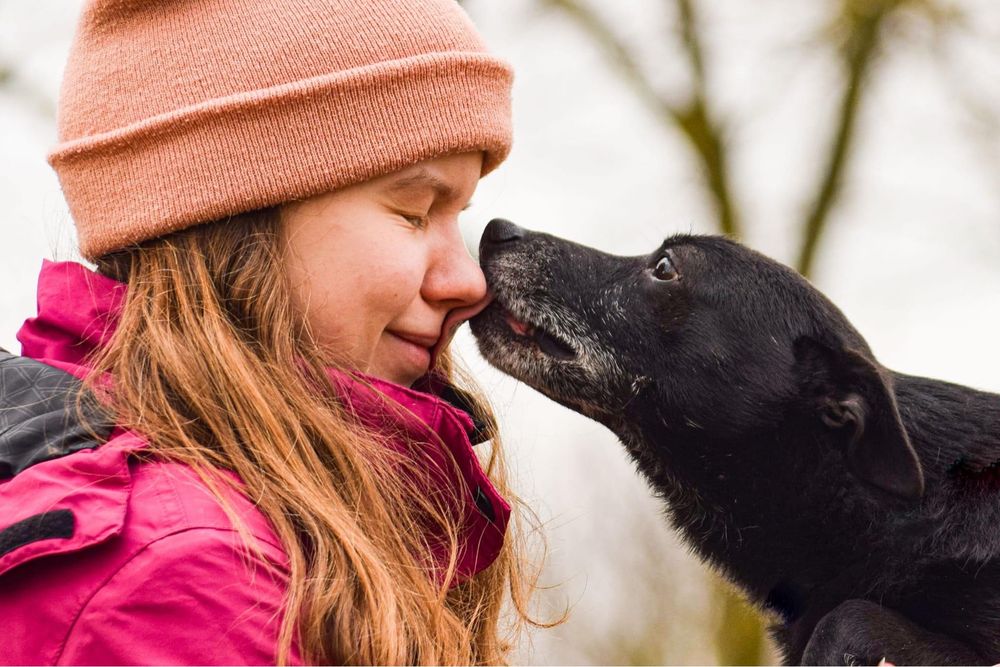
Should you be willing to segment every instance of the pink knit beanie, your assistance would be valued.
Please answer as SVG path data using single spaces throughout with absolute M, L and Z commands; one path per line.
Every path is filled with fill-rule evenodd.
M 59 142 L 48 158 L 58 175 L 78 231 L 81 253 L 90 260 L 140 241 L 230 215 L 322 193 L 442 155 L 475 150 L 485 151 L 483 175 L 494 169 L 508 154 L 511 141 L 510 88 L 513 74 L 507 64 L 489 55 L 469 18 L 454 0 L 87 0 L 65 71 L 58 112 Z

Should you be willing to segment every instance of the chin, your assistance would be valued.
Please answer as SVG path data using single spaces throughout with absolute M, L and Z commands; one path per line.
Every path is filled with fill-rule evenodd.
M 368 371 L 368 374 L 379 379 L 403 386 L 409 388 L 413 386 L 419 378 L 423 376 L 426 371 L 421 371 L 393 369 L 385 369 L 373 368 Z

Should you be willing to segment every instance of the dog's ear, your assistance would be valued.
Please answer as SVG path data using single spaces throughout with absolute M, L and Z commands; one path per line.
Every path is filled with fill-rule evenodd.
M 902 423 L 889 374 L 859 352 L 836 345 L 829 345 L 804 335 L 795 342 L 794 349 L 797 367 L 804 391 L 814 398 L 819 421 L 842 440 L 848 469 L 859 479 L 903 499 L 916 500 L 922 496 L 924 489 L 922 466 Z

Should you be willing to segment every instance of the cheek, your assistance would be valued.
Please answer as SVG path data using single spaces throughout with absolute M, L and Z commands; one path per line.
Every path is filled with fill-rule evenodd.
M 414 301 L 418 299 L 423 278 L 423 273 L 419 264 L 410 257 L 374 256 L 353 279 L 357 296 L 359 312 L 363 312 L 370 327 L 376 327 L 380 331 L 393 320 L 403 314 Z
M 371 235 L 348 233 L 335 235 L 333 242 L 318 244 L 304 244 L 288 262 L 288 274 L 296 306 L 305 317 L 318 341 L 323 345 L 346 357 L 345 361 L 364 370 L 370 365 L 383 330 L 418 298 L 423 278 L 418 252 L 402 239 L 391 240 L 391 233 L 378 238 Z

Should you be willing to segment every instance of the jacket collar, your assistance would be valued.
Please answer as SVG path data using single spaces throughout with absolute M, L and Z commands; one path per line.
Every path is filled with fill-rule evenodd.
M 459 492 L 465 499 L 466 511 L 458 566 L 459 580 L 466 579 L 492 563 L 501 548 L 511 508 L 489 481 L 471 446 L 483 438 L 482 428 L 463 407 L 464 395 L 437 376 L 424 377 L 412 389 L 366 375 L 327 369 L 334 384 L 342 393 L 346 404 L 366 426 L 397 436 L 396 442 L 424 443 L 419 455 L 425 455 L 436 483 Z M 52 262 L 44 259 L 38 286 L 38 316 L 28 319 L 17 334 L 24 355 L 82 378 L 88 373 L 87 356 L 108 343 L 116 328 L 127 286 L 74 262 Z M 128 468 L 123 462 L 129 453 L 147 445 L 143 438 L 116 428 L 107 444 L 95 450 L 98 455 L 85 457 L 86 465 L 104 467 L 108 493 L 95 496 L 94 503 L 105 502 L 104 523 L 91 531 L 79 531 L 69 540 L 78 548 L 118 533 L 124 518 L 122 492 L 127 497 Z M 0 503 L 6 497 L 13 501 L 15 492 L 26 484 L 42 481 L 65 468 L 85 464 L 81 457 L 67 457 L 61 462 L 49 460 L 14 477 L 0 488 Z M 78 507 L 71 485 L 49 485 L 51 493 L 35 494 L 50 508 L 68 504 Z M 1 571 L 23 560 L 24 547 L 0 559 Z M 445 455 L 436 443 L 443 443 L 457 463 L 461 479 L 456 479 Z M 39 543 L 42 548 L 61 550 L 50 540 Z M 32 508 L 26 506 L 16 514 L 31 518 Z M 42 480 L 27 479 L 41 474 Z
M 38 316 L 27 319 L 17 334 L 23 355 L 63 369 L 80 378 L 86 375 L 86 356 L 107 344 L 115 331 L 126 291 L 124 284 L 90 270 L 78 263 L 43 260 L 38 282 L 37 301 Z

